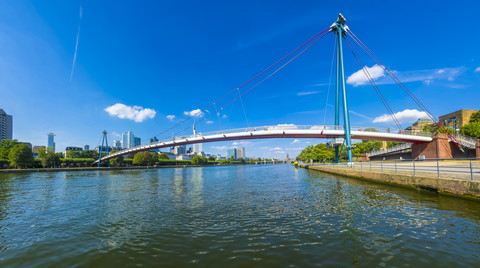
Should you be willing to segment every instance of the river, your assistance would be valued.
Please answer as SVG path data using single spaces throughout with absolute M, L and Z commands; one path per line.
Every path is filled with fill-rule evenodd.
M 180 267 L 187 266 L 210 267 L 274 267 L 343 266 L 428 267 L 477 266 L 480 262 L 480 202 L 366 182 L 302 169 L 296 169 L 290 165 L 258 165 L 151 169 L 147 170 L 91 171 L 19 174 L 0 174 L 0 267 L 112 267 L 116 266 L 147 267 Z

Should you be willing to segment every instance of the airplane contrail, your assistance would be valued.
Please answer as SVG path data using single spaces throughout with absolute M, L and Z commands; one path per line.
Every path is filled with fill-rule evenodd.
M 75 49 L 74 54 L 71 71 L 70 77 L 70 81 L 71 83 L 72 79 L 74 71 L 76 60 L 78 47 L 79 41 L 80 28 L 82 16 L 82 8 L 80 5 L 79 20 L 78 29 L 77 33 Z

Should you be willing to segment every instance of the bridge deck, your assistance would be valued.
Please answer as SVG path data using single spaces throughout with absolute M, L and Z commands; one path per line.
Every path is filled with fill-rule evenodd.
M 340 138 L 344 137 L 344 131 L 335 129 L 337 127 L 315 126 L 271 126 L 267 127 L 262 127 L 250 128 L 226 131 L 222 131 L 199 134 L 186 137 L 178 137 L 172 140 L 166 140 L 139 146 L 132 148 L 123 150 L 102 158 L 103 161 L 116 157 L 154 149 L 166 148 L 176 146 L 200 143 L 215 142 L 237 140 L 261 139 L 282 138 Z M 363 140 L 374 140 L 389 141 L 409 143 L 422 143 L 429 142 L 433 139 L 425 133 L 410 133 L 404 130 L 396 131 L 388 129 L 381 132 L 376 129 L 369 131 L 358 128 L 351 132 L 352 139 Z

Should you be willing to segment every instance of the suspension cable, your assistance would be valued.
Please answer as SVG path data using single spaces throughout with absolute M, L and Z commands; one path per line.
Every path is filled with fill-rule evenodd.
M 305 48 L 284 64 L 276 70 L 270 74 L 262 80 L 247 90 L 245 91 L 239 96 L 229 102 L 216 111 L 215 112 L 222 110 L 227 106 L 228 106 L 244 95 L 248 93 L 255 88 L 264 82 L 283 68 L 297 58 L 323 37 L 329 33 L 330 32 L 326 32 L 311 43 Z M 193 124 L 195 125 L 205 120 L 210 117 L 214 113 L 210 113 L 210 114 L 206 116 L 202 119 Z M 189 129 L 190 129 L 191 126 L 188 127 L 180 131 L 175 133 L 175 135 L 179 134 Z
M 460 143 L 456 140 L 454 136 L 450 134 L 446 128 L 443 125 L 420 101 L 397 77 L 394 73 L 385 66 L 357 36 L 350 30 L 350 32 L 355 42 L 373 59 L 379 64 L 385 72 L 390 75 L 390 76 L 402 89 L 421 109 L 425 111 L 432 121 L 452 140 L 462 152 L 463 150 Z
M 404 129 L 403 128 L 393 112 L 393 111 L 386 100 L 373 79 L 373 78 L 366 67 L 361 60 L 347 35 L 345 39 L 347 40 L 347 44 L 352 52 L 352 53 L 357 61 L 357 62 L 367 78 L 379 97 L 382 102 L 392 118 L 394 122 L 399 129 L 400 130 Z
M 243 84 L 232 90 L 220 98 L 210 104 L 204 108 L 194 114 L 191 115 L 185 119 L 178 123 L 163 131 L 156 135 L 154 136 L 160 136 L 169 131 L 173 129 L 198 115 L 202 113 L 213 105 L 222 100 L 236 91 L 243 87 L 263 74 L 284 60 L 305 46 L 320 35 L 330 30 L 330 28 L 328 28 L 318 33 L 301 45 L 271 65 L 267 68 L 262 71 L 245 82 Z
M 325 102 L 324 120 L 324 124 L 323 124 L 325 127 L 326 122 L 327 108 L 329 96 L 329 93 L 331 85 L 331 81 L 333 74 L 333 70 L 335 55 L 337 44 L 337 38 L 335 38 L 334 46 L 333 50 L 331 67 L 329 81 L 327 92 L 326 103 Z

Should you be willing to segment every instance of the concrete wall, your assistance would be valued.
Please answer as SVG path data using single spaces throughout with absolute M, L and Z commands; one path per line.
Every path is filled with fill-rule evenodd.
M 329 173 L 370 180 L 385 183 L 393 184 L 415 188 L 434 190 L 441 193 L 445 193 L 468 197 L 480 198 L 480 181 L 473 181 L 453 179 L 407 175 L 386 173 L 371 171 L 365 171 L 348 168 L 337 168 L 329 166 L 309 166 L 307 165 L 302 167 L 314 170 L 317 170 Z
M 395 152 L 397 153 L 392 153 L 383 155 L 371 156 L 369 157 L 371 161 L 394 160 L 398 160 L 402 159 L 403 160 L 412 159 L 412 157 L 411 152 Z

